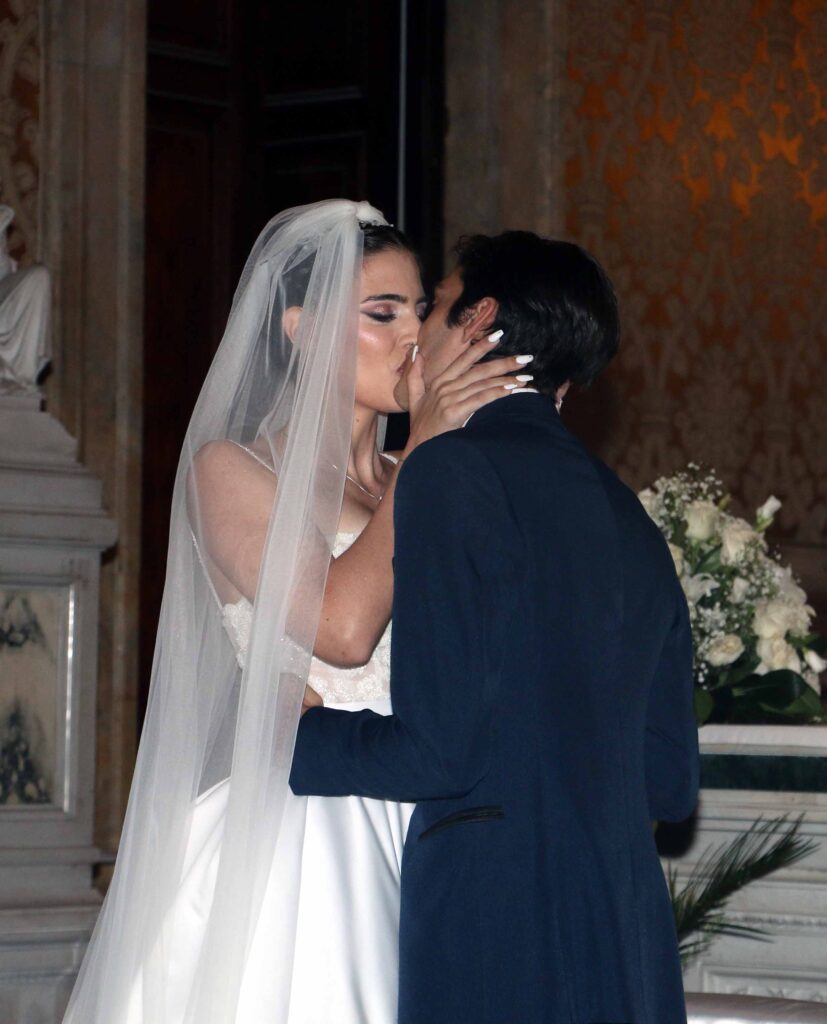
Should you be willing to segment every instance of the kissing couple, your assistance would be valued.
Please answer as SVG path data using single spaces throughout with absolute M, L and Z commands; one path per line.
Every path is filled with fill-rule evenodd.
M 454 269 L 426 299 L 416 252 L 369 204 L 335 200 L 284 211 L 267 224 L 246 263 L 225 332 L 195 407 L 182 451 L 173 499 L 167 572 L 147 713 L 114 877 L 67 1011 L 68 1024 L 677 1024 L 686 1020 L 675 929 L 651 820 L 683 820 L 694 810 L 698 784 L 697 734 L 692 705 L 692 651 L 687 609 L 666 544 L 634 495 L 564 427 L 559 409 L 567 389 L 590 385 L 618 350 L 618 311 L 610 282 L 594 258 L 574 244 L 516 231 L 461 239 Z M 385 416 L 410 411 L 410 437 L 403 451 L 383 452 Z

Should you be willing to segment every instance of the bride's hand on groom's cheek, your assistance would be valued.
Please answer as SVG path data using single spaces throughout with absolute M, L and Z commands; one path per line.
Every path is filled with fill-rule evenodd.
M 423 360 L 416 359 L 409 368 L 407 379 L 410 408 L 410 438 L 405 452 L 410 452 L 419 444 L 441 433 L 459 428 L 480 408 L 501 397 L 508 391 L 524 387 L 531 381 L 530 373 L 522 372 L 528 370 L 531 357 L 509 356 L 480 363 L 481 358 L 490 353 L 499 338 L 483 338 L 468 345 L 461 355 L 426 386 L 424 374 Z

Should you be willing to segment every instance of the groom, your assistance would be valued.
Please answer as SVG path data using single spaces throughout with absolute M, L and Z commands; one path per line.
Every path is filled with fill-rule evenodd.
M 457 269 L 440 284 L 419 340 L 427 384 L 473 340 L 498 327 L 505 333 L 496 355 L 532 354 L 533 392 L 508 393 L 476 412 L 463 429 L 438 436 L 414 449 L 399 477 L 395 500 L 396 541 L 392 663 L 392 717 L 312 707 L 299 727 L 291 784 L 297 794 L 364 796 L 417 802 L 404 850 L 401 909 L 399 1024 L 682 1024 L 686 1020 L 677 945 L 670 903 L 653 839 L 652 819 L 684 820 L 694 809 L 698 782 L 697 735 L 692 706 L 691 640 L 686 605 L 665 542 L 633 494 L 565 429 L 554 403 L 567 384 L 588 385 L 617 351 L 618 320 L 612 287 L 597 263 L 577 246 L 511 231 L 493 238 L 476 236 L 459 244 Z

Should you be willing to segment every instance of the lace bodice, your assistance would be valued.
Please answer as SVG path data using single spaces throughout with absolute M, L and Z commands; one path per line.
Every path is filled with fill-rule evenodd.
M 362 701 L 388 696 L 390 691 L 390 664 L 391 624 L 389 624 L 377 645 L 370 660 L 363 666 L 352 669 L 345 669 L 333 666 L 317 658 L 312 659 L 308 681 L 311 687 L 318 692 L 326 704 Z M 250 636 L 253 614 L 253 607 L 246 597 L 237 602 L 223 605 L 222 612 L 224 627 L 234 648 L 239 665 L 243 668 Z M 333 553 L 337 558 L 354 542 L 359 533 L 337 533 Z

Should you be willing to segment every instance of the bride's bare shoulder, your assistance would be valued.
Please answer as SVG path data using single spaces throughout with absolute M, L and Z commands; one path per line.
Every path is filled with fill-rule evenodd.
M 229 440 L 212 440 L 200 446 L 193 459 L 194 475 L 200 487 L 206 487 L 210 489 L 215 485 L 225 489 L 228 484 L 266 480 L 272 485 L 274 479 L 272 467 L 267 465 L 264 457 L 250 448 Z

